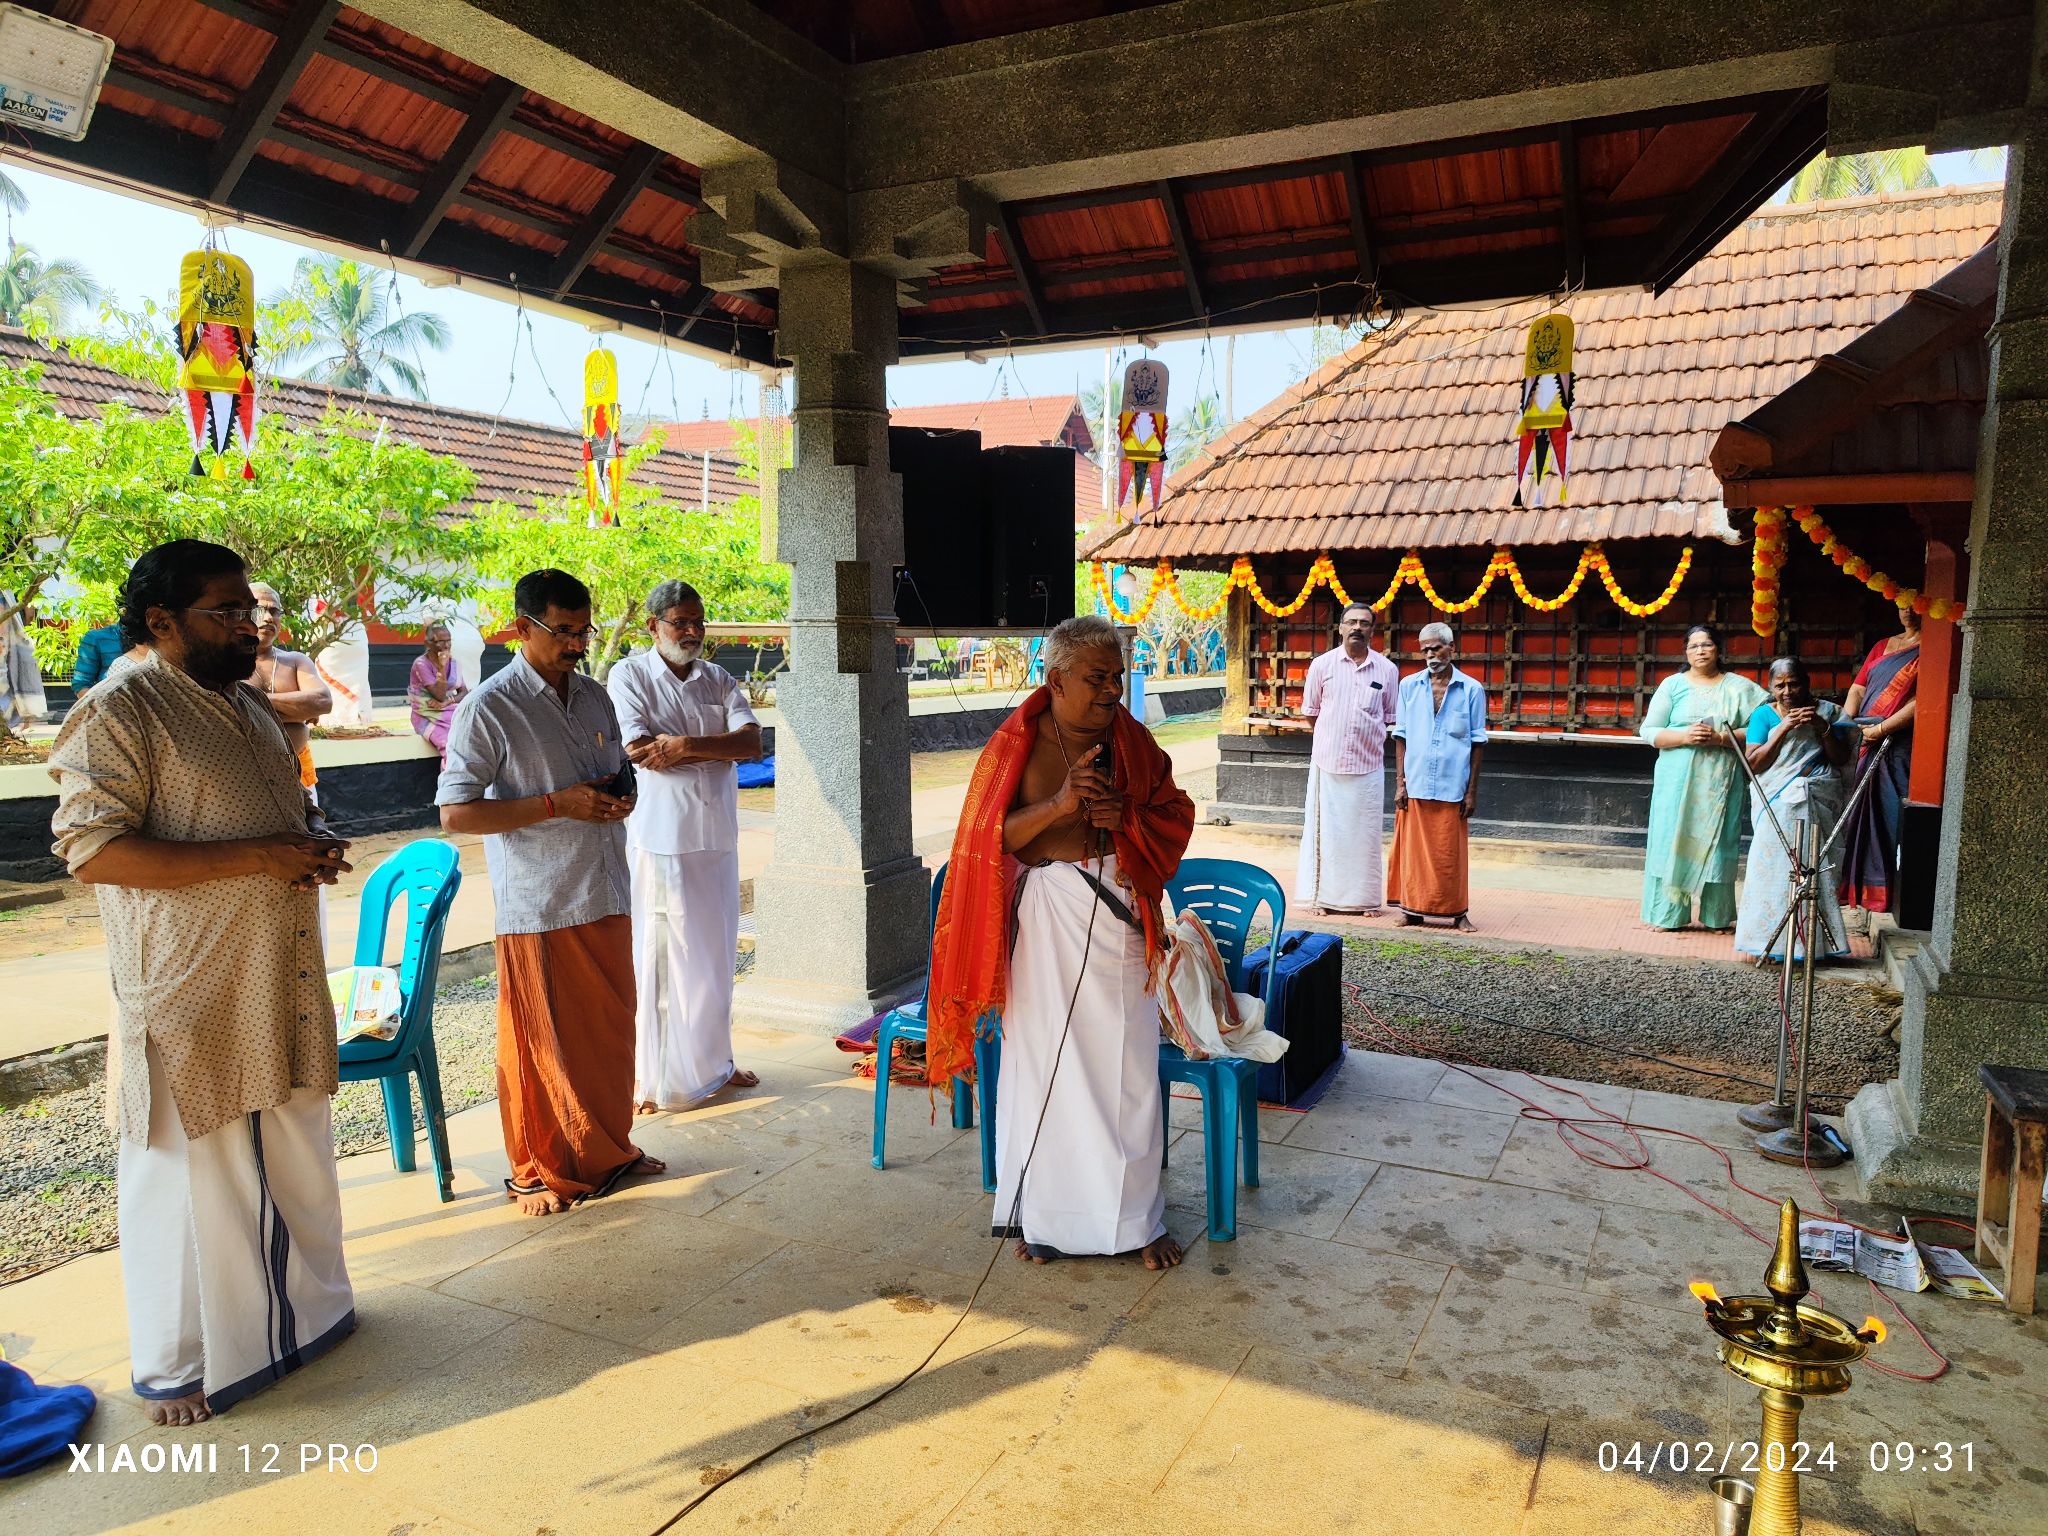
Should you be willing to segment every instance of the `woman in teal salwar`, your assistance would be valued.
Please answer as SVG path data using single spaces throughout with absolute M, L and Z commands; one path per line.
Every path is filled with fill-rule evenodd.
M 1647 839 L 1642 911 L 1643 922 L 1662 929 L 1684 928 L 1696 914 L 1702 928 L 1732 929 L 1737 914 L 1735 885 L 1746 785 L 1734 748 L 1752 712 L 1768 695 L 1755 681 L 1722 669 L 1719 637 L 1709 626 L 1695 625 L 1686 636 L 1687 669 L 1663 680 L 1640 726 L 1640 735 L 1658 750 Z

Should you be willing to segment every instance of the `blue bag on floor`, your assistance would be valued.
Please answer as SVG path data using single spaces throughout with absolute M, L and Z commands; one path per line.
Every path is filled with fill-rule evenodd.
M 737 788 L 744 789 L 772 786 L 775 782 L 775 757 L 771 755 L 756 762 L 742 762 L 737 767 Z
M 38 1387 L 21 1368 L 0 1360 L 0 1478 L 23 1474 L 64 1451 L 76 1438 L 96 1408 L 96 1396 L 85 1386 Z
M 1280 936 L 1277 980 L 1264 1027 L 1290 1040 L 1289 1050 L 1277 1061 L 1259 1068 L 1258 1097 L 1267 1104 L 1293 1104 L 1311 1091 L 1342 1059 L 1342 941 L 1339 935 L 1294 930 Z M 1244 958 L 1242 992 L 1263 996 L 1271 946 L 1249 952 Z

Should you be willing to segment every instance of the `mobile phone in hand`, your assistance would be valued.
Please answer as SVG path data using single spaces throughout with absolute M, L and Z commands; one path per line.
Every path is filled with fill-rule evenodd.
M 625 799 L 633 797 L 637 791 L 637 772 L 632 760 L 626 759 L 611 778 L 597 785 L 600 791 L 615 798 Z

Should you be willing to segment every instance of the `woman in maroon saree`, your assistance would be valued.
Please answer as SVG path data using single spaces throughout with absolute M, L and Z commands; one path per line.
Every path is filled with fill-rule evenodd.
M 1859 778 L 1886 739 L 1893 743 L 1869 788 L 1843 830 L 1841 903 L 1875 912 L 1889 911 L 1912 754 L 1912 728 L 1920 653 L 1920 616 L 1908 607 L 1900 609 L 1902 631 L 1874 646 L 1844 700 L 1843 714 L 1861 727 L 1863 742 L 1856 767 Z

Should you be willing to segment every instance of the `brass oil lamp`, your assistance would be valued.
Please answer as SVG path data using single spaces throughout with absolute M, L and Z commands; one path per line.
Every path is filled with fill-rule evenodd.
M 1719 1297 L 1710 1283 L 1695 1281 L 1690 1288 L 1703 1304 L 1707 1321 L 1719 1337 L 1718 1358 L 1734 1376 L 1760 1389 L 1763 1418 L 1753 1505 L 1746 1521 L 1722 1515 L 1722 1529 L 1746 1530 L 1748 1536 L 1799 1536 L 1801 1529 L 1798 1447 L 1800 1418 L 1807 1398 L 1843 1393 L 1851 1383 L 1849 1367 L 1886 1336 L 1882 1322 L 1869 1316 L 1860 1330 L 1820 1307 L 1802 1303 L 1810 1288 L 1798 1247 L 1799 1209 L 1789 1197 L 1781 1205 L 1778 1241 L 1766 1277 L 1767 1296 Z M 1736 1503 L 1720 1485 L 1715 1490 L 1725 1505 Z

